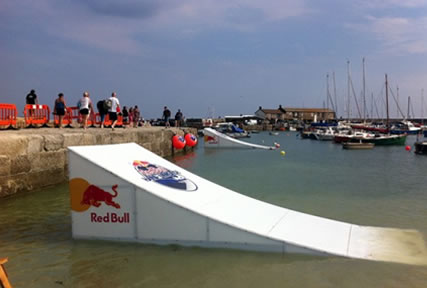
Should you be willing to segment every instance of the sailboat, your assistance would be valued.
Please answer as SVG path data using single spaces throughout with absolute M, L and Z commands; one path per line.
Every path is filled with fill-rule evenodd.
M 387 118 L 386 126 L 387 134 L 378 134 L 373 137 L 367 137 L 362 139 L 362 142 L 369 143 L 373 143 L 377 146 L 382 145 L 404 145 L 406 141 L 407 134 L 395 135 L 391 135 L 390 132 L 389 115 L 388 94 L 388 84 L 387 73 L 385 76 L 386 104 Z

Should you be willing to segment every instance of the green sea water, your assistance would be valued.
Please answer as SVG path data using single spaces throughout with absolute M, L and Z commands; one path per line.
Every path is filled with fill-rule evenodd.
M 71 225 L 68 186 L 64 184 L 44 190 L 0 200 L 0 257 L 10 257 L 6 267 L 13 287 L 427 287 L 427 267 L 349 259 L 337 257 L 318 257 L 303 255 L 286 255 L 216 249 L 186 248 L 175 246 L 161 246 L 100 241 L 76 241 L 71 238 Z M 299 139 L 296 133 L 285 132 L 273 137 L 266 133 L 254 134 L 247 141 L 268 145 L 278 141 L 282 147 L 277 151 L 248 150 L 204 149 L 202 144 L 192 152 L 171 158 L 178 165 L 214 182 L 249 196 L 277 205 L 321 216 L 362 225 L 381 226 L 419 230 L 427 242 L 427 158 L 404 150 L 404 146 L 376 147 L 372 150 L 360 151 L 343 150 L 340 146 L 333 143 Z M 407 145 L 412 145 L 416 137 L 407 138 Z M 281 150 L 286 152 L 285 157 L 280 154 Z

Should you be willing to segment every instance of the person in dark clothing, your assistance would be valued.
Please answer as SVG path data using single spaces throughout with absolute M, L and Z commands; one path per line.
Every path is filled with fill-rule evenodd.
M 175 116 L 175 127 L 180 127 L 181 125 L 182 120 L 183 116 L 182 112 L 180 110 L 179 108 Z
M 136 104 L 133 111 L 134 111 L 133 119 L 134 123 L 134 127 L 138 127 L 140 119 L 140 111 L 137 105 Z
M 122 114 L 123 118 L 123 126 L 125 127 L 129 122 L 129 112 L 126 106 L 123 106 Z
M 105 116 L 108 112 L 107 110 L 106 112 L 104 101 L 105 103 L 105 100 L 101 100 L 97 102 L 97 109 L 100 115 L 100 119 L 101 125 L 100 123 L 100 128 L 104 128 L 104 122 Z
M 165 127 L 170 127 L 170 125 L 169 121 L 171 116 L 171 111 L 166 107 L 168 106 L 164 106 L 163 117 L 163 119 L 165 123 Z
M 61 130 L 62 128 L 62 121 L 66 112 L 67 107 L 65 102 L 63 93 L 59 93 L 58 96 L 58 97 L 55 101 L 54 106 L 54 110 L 53 114 L 58 116 L 58 126 Z
M 27 94 L 26 99 L 26 104 L 35 105 L 33 104 L 38 104 L 37 94 L 36 96 L 35 91 L 36 90 L 31 90 L 29 94 Z

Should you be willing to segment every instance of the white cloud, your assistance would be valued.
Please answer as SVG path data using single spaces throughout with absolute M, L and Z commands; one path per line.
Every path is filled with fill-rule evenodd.
M 304 15 L 310 11 L 307 7 L 306 0 L 267 0 L 263 1 L 251 0 L 172 0 L 158 1 L 127 0 L 123 3 L 118 4 L 113 1 L 95 1 L 90 5 L 83 1 L 68 1 L 60 2 L 52 0 L 41 0 L 35 1 L 23 0 L 8 2 L 2 12 L 14 14 L 18 18 L 38 19 L 34 28 L 46 32 L 50 35 L 74 41 L 90 46 L 104 49 L 114 52 L 121 52 L 131 54 L 141 52 L 142 43 L 136 39 L 144 32 L 156 33 L 171 32 L 189 37 L 196 35 L 206 29 L 232 29 L 240 31 L 250 31 L 254 29 L 261 23 L 279 21 L 292 17 Z
M 369 16 L 361 23 L 356 23 L 349 24 L 346 26 L 362 33 L 372 33 L 376 39 L 380 41 L 384 52 L 395 53 L 403 53 L 416 54 L 427 53 L 427 17 L 418 18 L 398 17 L 379 17 Z
M 427 53 L 427 17 L 419 18 L 387 17 L 378 18 L 376 17 L 370 17 L 371 27 L 373 33 L 375 33 L 378 38 L 382 40 L 384 46 L 387 50 L 396 52 L 419 53 Z
M 362 1 L 358 1 L 358 6 L 374 9 L 384 8 L 397 7 L 418 8 L 427 6 L 427 0 L 371 0 L 365 1 L 367 0 L 360 0 Z

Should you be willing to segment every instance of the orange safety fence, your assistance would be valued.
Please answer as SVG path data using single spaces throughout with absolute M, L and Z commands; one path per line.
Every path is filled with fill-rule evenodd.
M 81 123 L 82 119 L 80 112 L 78 107 L 68 107 L 67 110 L 70 116 L 69 116 L 71 121 L 76 120 L 77 123 Z
M 24 109 L 24 113 L 25 121 L 27 127 L 33 127 L 34 123 L 36 125 L 42 125 L 43 127 L 47 127 L 50 119 L 50 109 L 48 105 L 37 105 L 27 104 Z
M 90 113 L 87 121 L 87 125 L 91 127 L 97 127 L 95 126 L 96 122 L 96 113 L 94 111 L 90 111 Z
M 110 126 L 112 125 L 112 121 L 109 118 L 109 114 L 106 114 L 104 120 L 104 126 Z M 121 115 L 117 115 L 117 121 L 116 126 L 123 126 L 123 116 Z
M 63 119 L 63 124 L 68 125 L 65 127 L 72 127 L 73 119 L 78 124 L 82 124 L 82 116 L 78 107 L 67 107 L 66 112 Z M 95 124 L 97 124 L 96 119 L 96 114 L 92 111 L 91 110 L 87 121 L 87 125 L 95 128 Z M 55 125 L 59 125 L 59 117 L 55 114 L 54 121 Z
M 68 107 L 67 106 L 65 113 L 65 114 L 62 120 L 62 124 L 69 128 L 72 128 L 71 123 L 72 125 L 71 113 L 71 109 Z M 54 115 L 54 125 L 57 126 L 59 125 L 59 116 L 55 114 Z
M 18 113 L 15 104 L 0 104 L 0 126 L 8 126 L 8 128 L 13 128 L 14 125 L 16 128 L 17 115 Z

